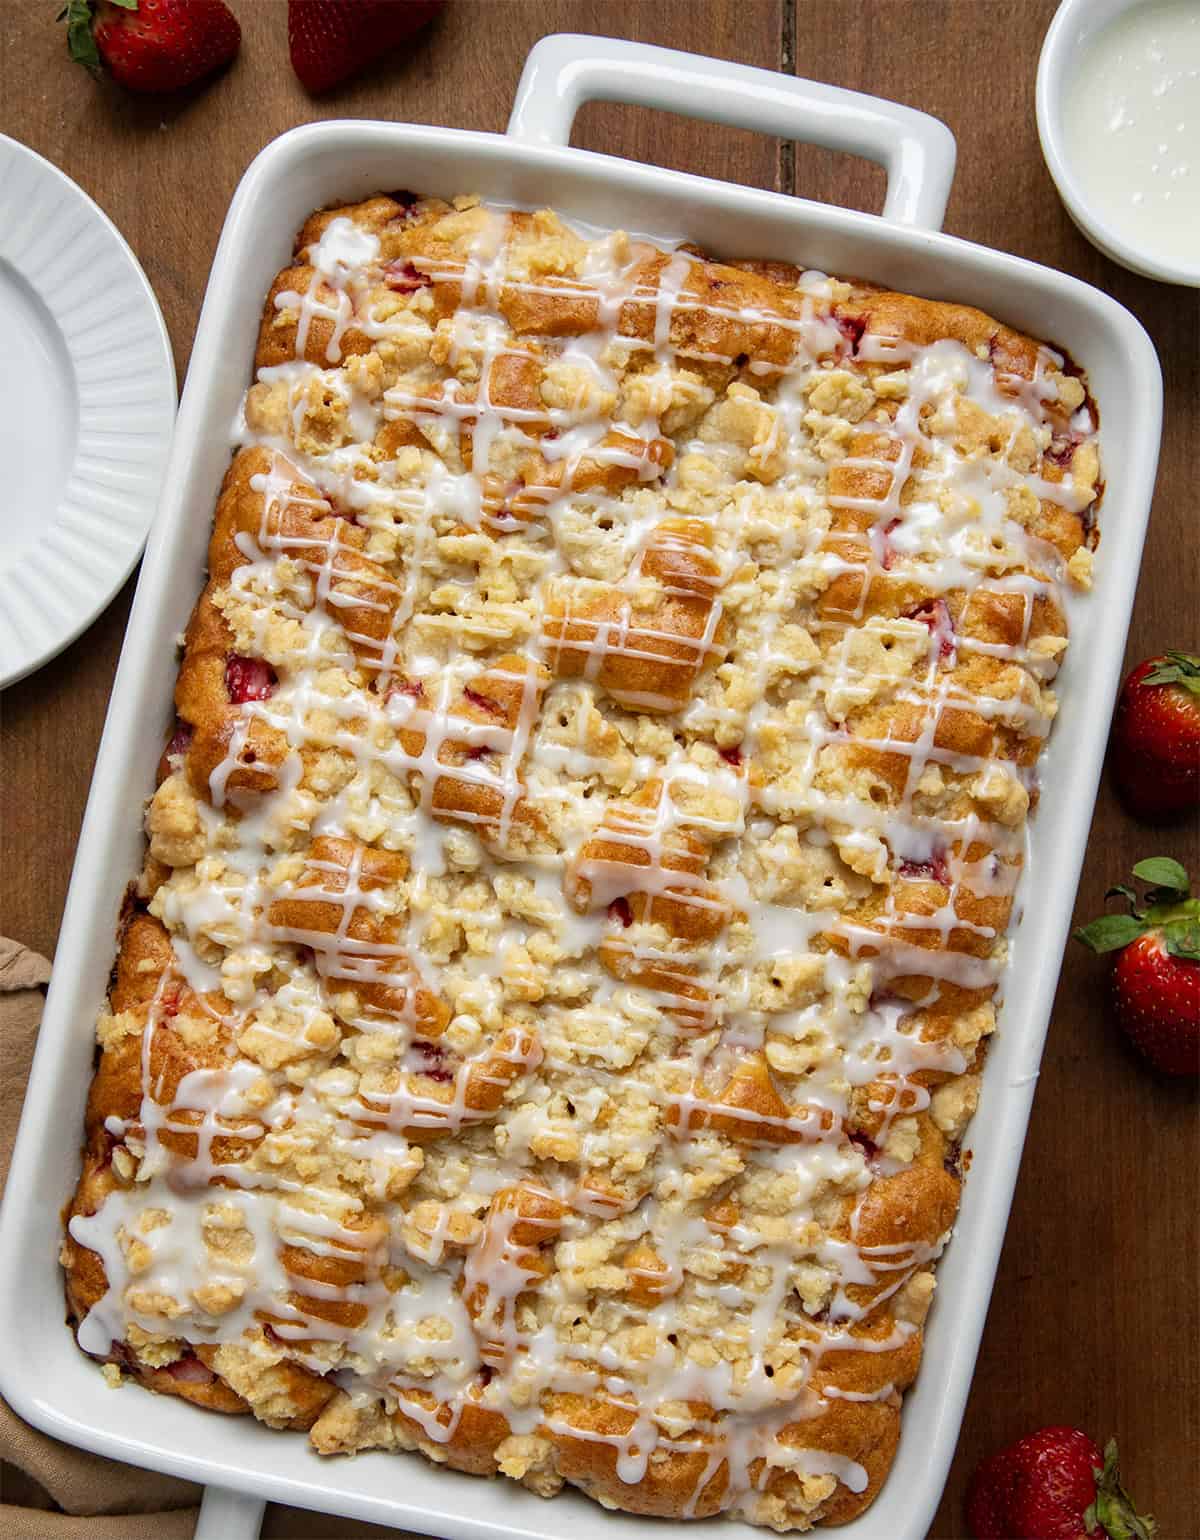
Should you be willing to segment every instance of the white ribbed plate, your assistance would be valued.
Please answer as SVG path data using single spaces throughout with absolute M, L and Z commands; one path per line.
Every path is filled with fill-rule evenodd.
M 170 344 L 154 293 L 128 246 L 102 211 L 63 172 L 16 141 L 0 134 L 0 455 L 7 481 L 0 502 L 0 688 L 26 675 L 73 641 L 113 598 L 140 555 L 155 512 L 174 420 L 177 393 Z

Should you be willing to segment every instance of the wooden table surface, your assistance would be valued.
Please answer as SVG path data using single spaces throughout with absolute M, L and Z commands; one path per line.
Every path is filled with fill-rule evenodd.
M 1167 398 L 1162 460 L 1128 658 L 1200 643 L 1195 488 L 1200 452 L 1200 315 L 1197 292 L 1151 284 L 1106 261 L 1074 231 L 1040 158 L 1033 114 L 1036 55 L 1055 0 L 455 0 L 417 48 L 318 104 L 305 96 L 289 70 L 283 0 L 235 0 L 245 44 L 234 68 L 207 88 L 173 103 L 138 103 L 70 68 L 51 4 L 0 0 L 0 127 L 59 164 L 110 213 L 137 253 L 163 305 L 181 381 L 220 224 L 237 181 L 252 156 L 279 131 L 318 117 L 363 115 L 502 131 L 525 53 L 541 34 L 565 30 L 618 35 L 787 70 L 900 100 L 942 117 L 958 137 L 959 169 L 945 227 L 953 233 L 1072 272 L 1110 292 L 1139 316 L 1160 350 Z M 1005 1251 L 955 1465 L 931 1537 L 961 1537 L 963 1489 L 977 1458 L 1045 1422 L 1079 1423 L 1099 1439 L 1117 1433 L 1133 1490 L 1158 1516 L 1163 1540 L 1200 1538 L 1200 1303 L 1197 1097 L 1194 1089 L 1154 1079 L 1121 1047 L 1105 1014 L 1101 964 L 1075 947 L 1066 959 Z M 77 643 L 3 697 L 3 932 L 52 954 L 79 825 L 131 595 L 129 587 Z M 855 159 L 642 110 L 598 105 L 582 112 L 573 141 L 588 148 L 857 207 L 879 208 L 883 174 Z M 1120 811 L 1106 783 L 1096 813 L 1077 913 L 1089 917 L 1137 857 L 1162 851 L 1199 867 L 1196 826 L 1163 834 L 1137 826 Z M 288 1520 L 276 1514 L 268 1532 L 284 1534 Z M 308 1534 L 337 1534 L 325 1519 Z

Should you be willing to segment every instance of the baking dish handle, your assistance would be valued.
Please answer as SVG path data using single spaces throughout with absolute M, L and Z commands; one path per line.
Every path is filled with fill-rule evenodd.
M 265 1500 L 220 1486 L 206 1486 L 204 1492 L 193 1540 L 258 1540 L 266 1504 Z
M 955 138 L 943 122 L 915 109 L 837 87 L 750 66 L 629 41 L 578 34 L 559 34 L 545 37 L 531 49 L 521 77 L 507 131 L 510 136 L 541 145 L 567 146 L 576 112 L 589 99 L 631 103 L 813 143 L 863 156 L 886 167 L 888 182 L 882 217 L 909 227 L 940 229 L 953 177 L 956 154 Z

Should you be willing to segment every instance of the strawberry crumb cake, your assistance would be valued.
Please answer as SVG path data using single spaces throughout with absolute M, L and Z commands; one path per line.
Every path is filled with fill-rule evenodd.
M 1060 355 L 973 309 L 890 293 L 777 263 L 722 265 L 691 249 L 578 231 L 554 215 L 395 194 L 314 214 L 270 292 L 211 539 L 208 580 L 184 636 L 174 724 L 147 816 L 148 860 L 126 906 L 62 1258 L 79 1342 L 109 1377 L 306 1434 L 321 1454 L 413 1449 L 460 1471 L 509 1477 L 548 1497 L 567 1482 L 608 1507 L 685 1519 L 727 1512 L 782 1531 L 850 1520 L 884 1482 L 960 1191 L 959 1160 L 1007 962 L 1006 932 L 1066 638 L 1065 593 L 1089 585 L 1099 473 L 1095 414 L 1083 381 Z

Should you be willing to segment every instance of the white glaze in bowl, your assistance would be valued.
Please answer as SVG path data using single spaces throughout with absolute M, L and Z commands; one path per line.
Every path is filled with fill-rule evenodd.
M 1039 63 L 1036 98 L 1039 135 L 1045 160 L 1068 212 L 1083 234 L 1107 256 L 1144 276 L 1182 285 L 1200 286 L 1200 214 L 1196 221 L 1195 255 L 1189 260 L 1179 254 L 1178 241 L 1162 243 L 1155 240 L 1155 181 L 1173 174 L 1180 180 L 1166 192 L 1178 200 L 1190 189 L 1193 204 L 1200 195 L 1200 114 L 1172 116 L 1161 145 L 1144 140 L 1141 149 L 1160 152 L 1145 168 L 1144 187 L 1131 187 L 1129 204 L 1117 191 L 1130 171 L 1128 156 L 1137 152 L 1127 139 L 1140 136 L 1140 126 L 1103 121 L 1095 102 L 1086 117 L 1105 141 L 1100 147 L 1078 121 L 1085 70 L 1099 92 L 1119 78 L 1123 89 L 1113 102 L 1117 113 L 1123 112 L 1125 95 L 1144 92 L 1146 108 L 1157 108 L 1166 82 L 1175 97 L 1185 85 L 1195 96 L 1196 82 L 1175 78 L 1182 72 L 1177 63 L 1163 58 L 1152 72 L 1147 58 L 1164 0 L 1063 0 L 1046 34 Z M 1116 42 L 1110 30 L 1116 26 L 1127 45 L 1140 37 L 1144 25 L 1147 46 L 1126 58 L 1104 61 L 1105 43 Z M 1196 8 L 1187 0 L 1175 0 L 1169 7 L 1175 23 Z M 1111 165 L 1111 184 L 1097 182 L 1107 152 Z M 1187 141 L 1184 149 L 1172 140 L 1181 136 Z

